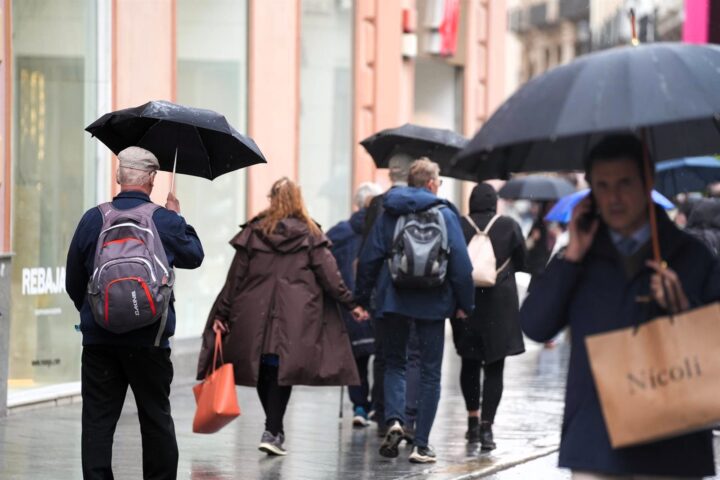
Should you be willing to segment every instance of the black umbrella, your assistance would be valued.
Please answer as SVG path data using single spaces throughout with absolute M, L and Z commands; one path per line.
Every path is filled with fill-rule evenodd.
M 656 161 L 687 156 L 697 156 L 720 152 L 720 47 L 712 45 L 697 45 L 674 43 L 659 43 L 611 49 L 581 57 L 566 65 L 558 67 L 530 81 L 500 107 L 459 155 L 455 168 L 474 175 L 477 180 L 492 178 L 508 178 L 512 172 L 580 170 L 589 150 L 597 139 L 609 133 L 640 132 L 645 148 L 645 170 L 652 177 L 649 154 L 653 155 Z M 650 221 L 652 233 L 654 259 L 661 260 L 653 204 L 650 200 Z M 651 193 L 652 182 L 648 182 L 648 199 Z
M 140 106 L 107 113 L 85 129 L 105 144 L 116 154 L 130 146 L 139 146 L 153 152 L 159 160 L 161 171 L 175 171 L 175 161 L 178 173 L 213 179 L 223 174 L 258 163 L 267 163 L 254 140 L 236 131 L 221 114 L 210 110 L 188 107 L 165 101 L 152 101 Z
M 468 140 L 460 134 L 450 130 L 426 127 L 412 124 L 405 124 L 399 127 L 383 130 L 359 142 L 371 156 L 378 168 L 387 168 L 390 157 L 398 153 L 404 153 L 415 157 L 426 156 L 440 165 L 442 173 L 446 174 L 445 170 L 449 168 L 451 159 L 467 144 Z
M 648 147 L 655 160 L 704 155 L 720 152 L 720 47 L 713 45 L 697 45 L 674 43 L 658 43 L 612 49 L 583 56 L 566 65 L 555 68 L 527 83 L 500 107 L 458 156 L 456 168 L 477 179 L 506 178 L 516 172 L 582 170 L 584 158 L 597 139 L 608 133 L 646 131 Z
M 510 180 L 500 189 L 498 193 L 501 198 L 513 200 L 523 199 L 540 202 L 550 201 L 554 201 L 571 194 L 575 191 L 574 186 L 568 181 L 562 178 L 539 175 L 530 175 L 528 176 L 514 178 Z

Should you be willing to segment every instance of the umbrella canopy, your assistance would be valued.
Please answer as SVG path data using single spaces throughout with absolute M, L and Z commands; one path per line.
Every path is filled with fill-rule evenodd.
M 671 197 L 681 193 L 702 191 L 706 188 L 708 184 L 720 181 L 720 160 L 714 157 L 691 157 L 661 162 L 656 164 L 656 173 L 655 186 L 658 190 Z
M 671 43 L 657 43 L 631 47 L 614 48 L 580 57 L 569 64 L 557 67 L 529 81 L 499 108 L 458 156 L 455 168 L 474 176 L 477 181 L 493 178 L 509 178 L 510 174 L 517 172 L 583 170 L 583 162 L 594 143 L 607 133 L 630 132 L 646 129 L 649 149 L 656 161 L 689 156 L 713 154 L 720 150 L 720 46 Z
M 378 168 L 387 168 L 390 157 L 397 153 L 403 153 L 418 157 L 427 156 L 433 161 L 439 164 L 443 175 L 450 164 L 451 159 L 466 146 L 468 140 L 460 134 L 450 130 L 426 127 L 412 124 L 405 124 L 399 127 L 383 130 L 359 142 L 371 156 Z
M 524 177 L 514 178 L 509 181 L 500 189 L 498 193 L 501 198 L 515 200 L 522 199 L 536 201 L 554 201 L 573 193 L 575 190 L 574 186 L 568 181 L 562 178 L 539 175 L 531 175 Z
M 188 107 L 165 101 L 152 101 L 140 106 L 107 113 L 86 128 L 86 130 L 105 144 L 116 154 L 130 146 L 140 146 L 154 153 L 159 161 L 161 171 L 173 171 L 175 155 L 177 151 L 177 173 L 185 174 L 206 178 L 211 180 L 225 173 L 259 163 L 267 163 L 254 140 L 236 131 L 221 114 L 210 110 Z
M 569 223 L 572 216 L 572 212 L 576 205 L 586 197 L 590 193 L 590 189 L 585 189 L 573 193 L 560 199 L 545 217 L 546 220 L 562 223 Z M 653 201 L 658 205 L 667 210 L 675 208 L 673 203 L 657 191 L 653 190 L 652 195 Z

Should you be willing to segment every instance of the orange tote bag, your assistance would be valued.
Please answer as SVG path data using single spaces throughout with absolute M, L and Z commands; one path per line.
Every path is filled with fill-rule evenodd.
M 203 381 L 192 388 L 196 401 L 196 411 L 193 422 L 193 432 L 210 434 L 217 432 L 240 414 L 240 410 L 236 393 L 233 367 L 231 363 L 223 364 L 221 334 L 216 332 L 215 345 L 212 365 Z M 221 366 L 216 369 L 219 354 Z

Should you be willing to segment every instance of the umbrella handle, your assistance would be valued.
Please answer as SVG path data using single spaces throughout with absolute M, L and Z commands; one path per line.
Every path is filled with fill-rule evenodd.
M 654 187 L 654 172 L 651 166 L 647 141 L 647 128 L 641 129 L 641 138 L 643 149 L 643 162 L 645 177 L 646 194 L 649 201 L 648 207 L 649 211 L 653 257 L 656 262 L 662 262 L 661 256 L 658 232 L 655 204 L 652 198 L 652 191 Z
M 175 189 L 175 180 L 177 161 L 177 152 L 178 150 L 176 146 L 173 168 L 171 180 L 170 192 L 174 193 Z

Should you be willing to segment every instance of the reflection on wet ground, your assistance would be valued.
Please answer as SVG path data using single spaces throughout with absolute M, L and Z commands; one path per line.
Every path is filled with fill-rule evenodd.
M 567 350 L 566 346 L 548 350 L 530 344 L 528 353 L 507 359 L 505 382 L 506 390 L 496 419 L 495 432 L 498 449 L 489 454 L 480 454 L 475 446 L 468 446 L 465 441 L 466 417 L 459 385 L 459 362 L 448 334 L 443 372 L 443 387 L 440 407 L 431 438 L 439 459 L 434 466 L 413 465 L 408 462 L 409 447 L 401 448 L 400 458 L 393 460 L 382 459 L 377 452 L 380 442 L 374 426 L 364 429 L 353 429 L 351 425 L 351 409 L 345 394 L 345 419 L 338 419 L 340 389 L 299 387 L 294 390 L 286 420 L 288 457 L 271 459 L 256 450 L 265 419 L 253 388 L 238 388 L 243 415 L 223 430 L 213 435 L 198 435 L 191 432 L 194 403 L 189 383 L 174 386 L 172 403 L 180 452 L 178 479 L 207 480 L 232 479 L 405 479 L 424 478 L 442 480 L 486 473 L 552 452 L 558 445 Z M 70 405 L 14 414 L 0 421 L 0 470 L 3 479 L 80 479 L 80 405 Z M 115 436 L 114 465 L 116 478 L 134 480 L 142 477 L 139 426 L 133 399 L 129 398 Z M 561 471 L 549 467 L 560 478 L 564 478 Z

